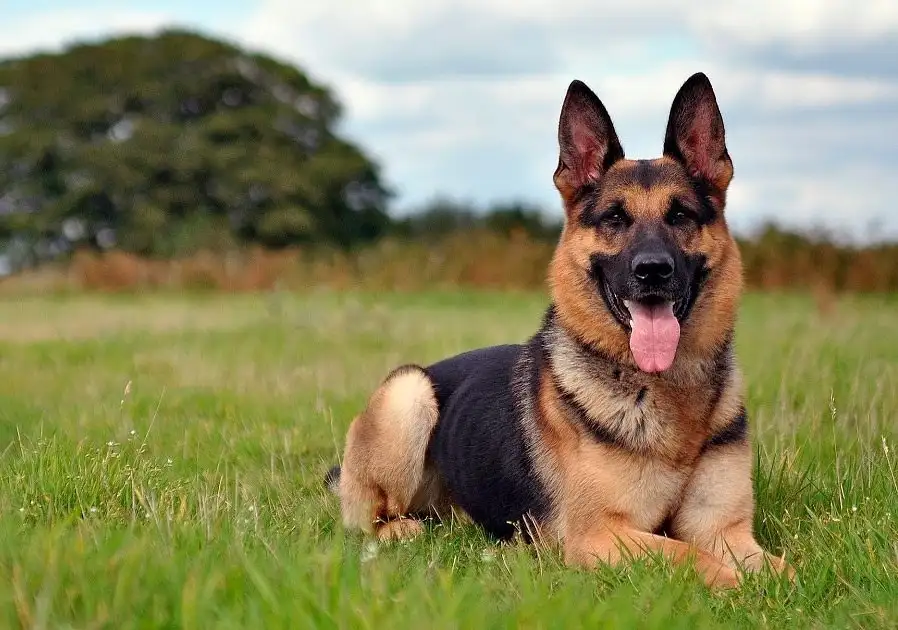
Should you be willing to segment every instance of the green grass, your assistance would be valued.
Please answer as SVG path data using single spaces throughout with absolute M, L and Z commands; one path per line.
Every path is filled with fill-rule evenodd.
M 418 541 L 377 546 L 341 532 L 336 501 L 322 489 L 322 474 L 338 459 L 348 422 L 380 379 L 399 361 L 427 362 L 473 346 L 524 339 L 537 326 L 545 300 L 542 295 L 457 293 L 394 295 L 322 294 L 296 295 L 29 298 L 0 304 L 0 627 L 374 628 L 769 627 L 895 627 L 898 623 L 898 333 L 895 298 L 844 299 L 826 316 L 818 313 L 812 300 L 795 296 L 750 296 L 744 303 L 737 340 L 747 384 L 748 405 L 757 448 L 758 536 L 764 546 L 791 559 L 800 575 L 794 586 L 760 575 L 730 594 L 708 592 L 691 570 L 647 560 L 622 569 L 569 570 L 556 555 L 516 545 L 496 545 L 471 526 L 436 524 Z

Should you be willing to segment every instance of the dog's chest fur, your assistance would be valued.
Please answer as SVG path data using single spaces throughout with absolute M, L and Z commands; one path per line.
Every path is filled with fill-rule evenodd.
M 596 441 L 630 453 L 675 461 L 681 465 L 695 455 L 710 427 L 711 403 L 719 397 L 726 378 L 717 365 L 695 366 L 672 377 L 660 377 L 648 375 L 597 356 L 571 338 L 563 329 L 556 327 L 547 330 L 549 371 L 559 395 L 561 407 L 568 420 Z
M 566 448 L 574 451 L 559 459 L 567 462 L 558 491 L 568 496 L 580 496 L 579 505 L 601 506 L 603 512 L 617 514 L 634 525 L 650 531 L 660 526 L 676 506 L 703 445 L 713 430 L 713 408 L 728 382 L 729 353 L 721 360 L 701 366 L 695 365 L 678 374 L 662 378 L 641 373 L 594 354 L 558 326 L 548 326 L 543 330 L 546 362 L 544 378 L 550 378 L 557 395 L 557 408 L 575 438 L 566 440 Z

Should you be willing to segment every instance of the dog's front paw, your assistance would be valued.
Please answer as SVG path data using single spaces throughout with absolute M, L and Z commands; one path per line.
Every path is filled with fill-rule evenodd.
M 794 582 L 796 575 L 795 569 L 786 561 L 784 557 L 779 557 L 765 552 L 765 559 L 768 565 L 779 575 L 785 574 L 789 580 Z
M 763 571 L 767 566 L 778 575 L 786 575 L 790 581 L 794 581 L 796 574 L 795 570 L 785 559 L 763 551 L 759 551 L 739 558 L 737 564 L 743 572 L 757 573 Z
M 707 571 L 703 572 L 703 580 L 708 587 L 717 590 L 726 590 L 738 588 L 743 578 L 741 574 L 729 567 L 723 565 L 715 572 Z

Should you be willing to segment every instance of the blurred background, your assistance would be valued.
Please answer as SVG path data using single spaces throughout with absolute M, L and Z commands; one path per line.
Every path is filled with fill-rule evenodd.
M 556 124 L 565 89 L 573 77 L 587 81 L 609 108 L 628 157 L 658 156 L 670 103 L 679 85 L 696 70 L 709 74 L 723 112 L 736 175 L 729 197 L 728 219 L 742 246 L 752 288 L 814 288 L 817 292 L 898 290 L 898 214 L 892 209 L 898 161 L 898 5 L 886 1 L 797 3 L 759 2 L 714 3 L 695 0 L 688 9 L 650 0 L 611 4 L 576 0 L 558 4 L 528 0 L 330 2 L 136 1 L 5 0 L 0 37 L 0 286 L 22 289 L 131 289 L 155 286 L 244 290 L 317 286 L 392 288 L 435 286 L 539 288 L 563 217 L 551 177 L 557 159 Z

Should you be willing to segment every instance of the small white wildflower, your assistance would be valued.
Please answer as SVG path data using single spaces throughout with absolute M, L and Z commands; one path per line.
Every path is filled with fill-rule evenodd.
M 173 465 L 173 461 L 171 458 L 167 458 L 166 465 L 169 466 Z
M 90 507 L 90 512 L 93 514 L 97 513 L 98 510 L 97 509 L 95 506 L 91 506 L 93 507 Z
M 857 512 L 857 506 L 852 506 L 852 512 Z
M 25 512 L 25 508 L 24 507 L 20 507 L 19 510 L 20 514 L 21 513 Z
M 112 441 L 108 441 L 110 442 L 107 442 L 107 446 L 110 447 L 112 447 L 116 444 Z
M 132 436 L 136 436 L 137 433 L 136 430 L 132 429 L 130 432 L 131 437 Z
M 254 512 L 255 508 L 253 505 L 250 505 L 248 508 L 248 509 L 250 512 Z

